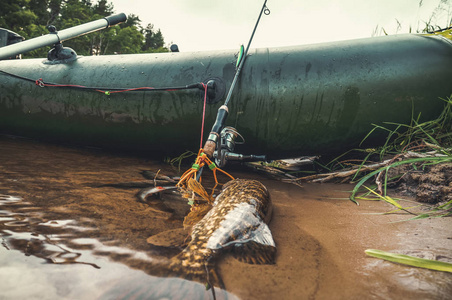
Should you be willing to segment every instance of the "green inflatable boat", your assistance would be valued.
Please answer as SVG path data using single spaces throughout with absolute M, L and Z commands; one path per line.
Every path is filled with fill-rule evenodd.
M 236 147 L 236 151 L 245 154 L 264 154 L 276 158 L 337 152 L 357 146 L 374 125 L 386 122 L 409 123 L 412 117 L 420 115 L 423 120 L 437 118 L 445 105 L 440 99 L 452 95 L 452 43 L 443 37 L 409 34 L 291 47 L 250 49 L 229 105 L 229 114 L 225 124 L 236 129 L 228 128 L 244 137 L 245 143 Z M 62 47 L 61 30 L 59 38 L 43 43 L 56 44 L 46 59 L 7 59 L 38 44 L 26 45 L 30 40 L 0 48 L 0 101 L 0 132 L 61 142 L 111 148 L 143 150 L 179 154 L 187 149 L 195 151 L 199 149 L 204 103 L 205 107 L 204 141 L 235 75 L 237 50 L 230 50 L 209 52 L 141 54 L 80 57 L 71 49 Z M 120 15 L 95 26 L 104 27 L 121 21 L 124 16 Z M 373 135 L 370 143 L 378 143 L 380 136 Z M 84 26 L 85 33 L 94 29 Z

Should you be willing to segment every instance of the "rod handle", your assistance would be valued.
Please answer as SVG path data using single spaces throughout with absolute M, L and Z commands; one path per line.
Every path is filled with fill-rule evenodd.
M 121 14 L 110 15 L 112 16 L 105 17 L 105 19 L 108 23 L 108 27 L 113 26 L 126 21 L 127 20 L 127 16 L 123 13 L 119 13 Z
M 222 105 L 218 110 L 215 123 L 214 124 L 207 140 L 205 144 L 203 149 L 205 154 L 209 157 L 212 158 L 215 150 L 216 149 L 216 145 L 220 136 L 219 135 L 221 131 L 224 126 L 226 119 L 228 115 L 228 108 L 226 105 Z
M 214 153 L 216 149 L 216 142 L 215 142 L 211 140 L 207 140 L 203 148 L 203 152 L 210 158 L 212 158 Z

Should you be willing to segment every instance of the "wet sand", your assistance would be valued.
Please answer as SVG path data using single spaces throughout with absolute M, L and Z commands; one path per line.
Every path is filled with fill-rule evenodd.
M 165 174 L 177 174 L 170 166 L 155 160 L 109 153 L 93 149 L 71 148 L 0 136 L 0 205 L 0 235 L 2 239 L 0 250 L 0 298 L 77 299 L 81 297 L 103 299 L 140 297 L 153 299 L 172 298 L 208 298 L 212 295 L 199 283 L 188 283 L 180 279 L 165 279 L 152 276 L 152 262 L 173 255 L 179 251 L 152 247 L 145 242 L 148 237 L 170 229 L 181 228 L 183 215 L 188 208 L 183 199 L 174 194 L 163 195 L 164 205 L 173 209 L 175 213 L 155 212 L 155 208 L 136 200 L 135 195 L 139 189 L 121 189 L 101 186 L 101 184 L 143 180 L 140 170 L 160 170 Z M 276 265 L 250 265 L 239 262 L 227 255 L 218 261 L 218 269 L 228 291 L 227 295 L 217 289 L 217 297 L 248 299 L 414 299 L 448 299 L 452 293 L 452 274 L 402 266 L 365 256 L 364 250 L 371 248 L 452 261 L 452 219 L 448 218 L 392 223 L 409 218 L 407 214 L 391 215 L 376 215 L 393 209 L 382 202 L 362 202 L 359 207 L 347 200 L 351 185 L 321 184 L 307 184 L 302 188 L 272 180 L 242 169 L 234 169 L 231 174 L 240 178 L 253 178 L 261 181 L 269 188 L 274 204 L 274 213 L 270 228 L 277 246 Z

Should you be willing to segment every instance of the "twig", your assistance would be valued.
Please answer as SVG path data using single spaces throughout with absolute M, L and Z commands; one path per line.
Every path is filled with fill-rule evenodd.
M 155 175 L 154 180 L 153 178 L 154 183 L 154 187 L 158 186 L 157 185 L 157 181 L 156 180 L 158 176 L 160 171 L 162 170 L 160 168 Z
M 396 155 L 393 158 L 385 160 L 381 162 L 367 165 L 361 165 L 345 170 L 321 174 L 312 175 L 296 178 L 285 178 L 281 181 L 292 183 L 298 183 L 302 181 L 311 182 L 321 183 L 329 181 L 334 179 L 343 178 L 342 182 L 346 181 L 347 178 L 352 176 L 360 172 L 364 172 L 371 171 L 387 166 L 391 164 L 396 160 L 401 160 L 413 158 L 438 157 L 444 157 L 448 156 L 443 154 L 437 153 L 440 151 L 430 151 L 425 153 L 421 153 L 410 151 Z M 378 192 L 382 193 L 382 181 L 381 176 L 383 176 L 384 172 L 381 172 L 377 177 Z
M 385 175 L 385 171 L 380 172 L 376 177 L 376 180 L 375 181 L 377 185 L 377 189 L 379 194 L 382 195 L 383 193 L 383 183 L 381 178 L 384 173 Z
M 282 181 L 294 183 L 299 181 L 322 182 L 326 182 L 332 179 L 339 178 L 346 178 L 356 174 L 357 172 L 361 172 L 365 171 L 374 170 L 387 165 L 392 159 L 389 159 L 382 162 L 376 163 L 374 164 L 361 166 L 361 165 L 351 169 L 343 171 L 332 172 L 330 173 L 318 174 L 290 179 L 282 179 Z

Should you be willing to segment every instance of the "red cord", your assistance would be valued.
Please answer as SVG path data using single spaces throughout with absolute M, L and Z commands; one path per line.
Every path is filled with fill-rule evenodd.
M 205 92 L 204 99 L 203 113 L 202 120 L 201 132 L 200 145 L 200 150 L 203 146 L 203 134 L 205 119 L 206 104 L 207 100 L 207 85 L 203 83 L 201 83 L 204 88 Z
M 112 91 L 102 90 L 94 88 L 90 88 L 85 86 L 79 85 L 59 84 L 45 83 L 42 78 L 38 78 L 40 79 L 35 80 L 35 84 L 41 87 L 71 87 L 89 89 L 108 95 L 115 93 L 127 92 L 131 91 L 150 90 L 156 90 L 156 88 L 152 87 L 142 87 L 126 89 L 114 90 Z M 172 91 L 177 91 L 181 89 L 179 88 L 170 88 L 166 89 L 161 89 L 159 90 L 171 92 Z M 207 93 L 207 88 L 204 83 L 201 83 L 206 91 Z
M 59 84 L 57 84 L 45 83 L 42 78 L 40 78 L 35 81 L 35 84 L 41 87 L 69 87 L 84 88 L 88 88 L 88 87 L 80 85 Z M 114 91 L 106 91 L 98 89 L 94 89 L 95 91 L 100 92 L 105 94 L 109 94 L 116 93 L 132 91 L 145 90 L 152 90 L 156 88 L 152 87 L 137 87 L 139 88 L 134 88 L 118 90 Z M 166 89 L 166 91 L 177 91 L 177 89 Z
M 39 79 L 35 81 L 35 84 L 41 87 L 78 87 L 85 88 L 84 86 L 76 85 L 65 85 L 49 84 L 44 82 L 42 78 L 39 78 Z
M 114 93 L 126 92 L 130 91 L 145 90 L 151 90 L 156 88 L 150 87 L 140 87 L 138 88 L 134 88 L 121 90 L 113 91 L 109 91 L 97 90 L 96 88 L 96 91 L 103 93 L 107 93 L 107 92 L 111 94 Z M 168 91 L 173 91 L 171 90 L 165 90 Z

